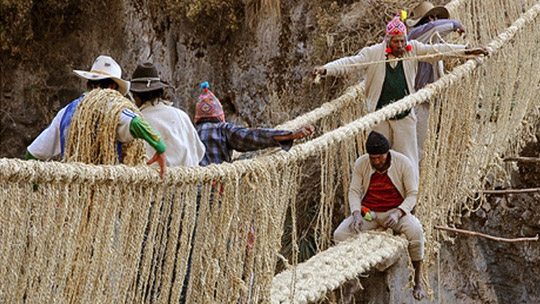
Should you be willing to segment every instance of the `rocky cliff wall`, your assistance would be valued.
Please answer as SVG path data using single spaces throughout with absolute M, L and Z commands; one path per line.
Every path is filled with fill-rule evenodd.
M 385 23 L 399 9 L 413 6 L 419 0 L 385 1 L 316 0 L 312 1 L 241 0 L 207 1 L 192 0 L 172 1 L 168 0 L 156 1 L 129 0 L 115 1 L 22 0 L 18 1 L 2 1 L 1 19 L 0 112 L 0 157 L 23 157 L 26 146 L 48 125 L 58 110 L 81 94 L 86 84 L 72 73 L 73 69 L 89 69 L 94 59 L 100 54 L 110 55 L 118 61 L 128 79 L 139 62 L 150 60 L 158 66 L 162 77 L 175 87 L 167 92 L 176 105 L 192 116 L 200 82 L 207 81 L 223 104 L 228 120 L 246 126 L 274 126 L 314 108 L 342 92 L 346 84 L 357 81 L 357 77 L 329 80 L 320 85 L 312 85 L 310 72 L 313 67 L 339 57 L 356 53 L 362 46 L 380 41 Z

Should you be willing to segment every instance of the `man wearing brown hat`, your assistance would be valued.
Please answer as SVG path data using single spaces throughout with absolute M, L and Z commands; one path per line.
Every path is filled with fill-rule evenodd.
M 404 234 L 409 242 L 409 252 L 415 271 L 415 285 L 413 293 L 415 298 L 420 299 L 424 296 L 423 287 L 420 275 L 424 251 L 424 237 L 421 223 L 411 212 L 415 205 L 418 188 L 418 181 L 415 175 L 412 163 L 405 155 L 390 149 L 388 140 L 382 134 L 372 131 L 369 135 L 365 145 L 368 153 L 359 157 L 355 162 L 348 195 L 351 215 L 342 222 L 334 232 L 334 241 L 340 242 L 364 230 L 371 230 L 380 227 L 390 228 L 397 232 Z
M 423 2 L 412 10 L 411 17 L 405 21 L 409 27 L 413 27 L 409 34 L 408 39 L 418 41 L 424 43 L 439 43 L 442 38 L 453 32 L 460 34 L 466 33 L 465 27 L 457 20 L 453 19 L 449 19 L 449 11 L 443 6 L 435 6 L 429 2 Z M 444 73 L 444 67 L 441 60 L 434 62 L 419 62 L 416 77 L 415 86 L 415 90 L 419 90 L 428 84 L 437 81 Z M 416 104 L 415 111 L 417 118 L 416 128 L 419 160 L 422 159 L 426 135 L 429 116 L 429 103 Z
M 155 130 L 161 134 L 163 140 L 167 147 L 165 154 L 166 162 L 167 166 L 197 166 L 202 159 L 205 153 L 205 148 L 198 135 L 188 115 L 180 109 L 173 107 L 171 102 L 163 99 L 164 91 L 169 85 L 160 79 L 156 67 L 151 63 L 147 62 L 137 66 L 132 77 L 130 90 L 145 119 Z M 152 150 L 151 146 L 146 144 L 147 152 L 149 159 L 152 155 Z
M 78 98 L 70 103 L 59 111 L 51 123 L 32 143 L 27 149 L 26 155 L 26 159 L 35 159 L 46 160 L 61 155 L 64 157 L 65 148 L 72 119 L 79 104 L 85 102 L 86 91 Z M 118 118 L 117 135 L 110 138 L 115 138 L 120 142 L 129 142 L 137 138 L 143 139 L 153 147 L 154 152 L 154 156 L 149 162 L 149 164 L 156 162 L 160 165 L 162 178 L 165 173 L 165 167 L 163 153 L 167 148 L 159 138 L 159 134 L 155 133 L 144 120 L 128 109 L 124 109 Z M 120 67 L 116 61 L 109 56 L 100 55 L 96 58 L 92 66 L 90 71 L 74 70 L 73 72 L 81 78 L 87 80 L 87 90 L 100 89 L 111 89 L 119 91 L 124 96 L 128 91 L 130 86 L 130 82 L 122 79 L 122 72 Z M 121 151 L 118 154 L 120 160 Z
M 394 17 L 386 26 L 386 36 L 383 42 L 363 48 L 357 55 L 342 58 L 313 69 L 314 76 L 340 76 L 345 74 L 362 72 L 365 76 L 366 106 L 369 113 L 383 108 L 415 92 L 414 86 L 418 62 L 439 60 L 442 56 L 441 54 L 452 52 L 468 55 L 487 55 L 485 49 L 467 50 L 465 45 L 449 45 L 443 44 L 427 45 L 414 40 L 407 42 L 407 29 L 403 21 L 406 15 L 402 12 Z M 416 116 L 414 111 L 406 110 L 397 115 L 374 126 L 374 130 L 385 135 L 393 149 L 405 155 L 410 159 L 418 175 L 419 167 L 416 130 Z M 427 58 L 423 55 L 434 55 Z

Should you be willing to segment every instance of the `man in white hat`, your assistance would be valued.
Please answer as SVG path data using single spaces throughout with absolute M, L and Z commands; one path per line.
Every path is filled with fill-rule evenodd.
M 455 32 L 461 34 L 466 33 L 465 27 L 457 20 L 453 19 L 449 19 L 449 11 L 443 6 L 435 6 L 429 2 L 423 2 L 412 10 L 410 18 L 406 20 L 406 24 L 413 29 L 409 32 L 408 40 L 415 40 L 424 43 L 439 43 L 441 39 L 450 33 Z M 415 90 L 418 91 L 428 84 L 437 81 L 444 73 L 444 66 L 441 60 L 434 62 L 420 62 L 418 65 L 418 70 L 416 75 Z M 419 162 L 422 159 L 426 135 L 429 116 L 429 103 L 418 104 L 415 108 L 415 112 L 417 116 L 417 125 L 416 123 L 418 152 Z
M 26 159 L 34 159 L 47 160 L 64 154 L 70 123 L 77 107 L 87 93 L 85 92 L 78 98 L 70 103 L 59 111 L 51 123 L 32 143 L 27 149 L 26 155 Z M 117 131 L 117 137 L 120 142 L 128 142 L 136 138 L 140 138 L 146 141 L 156 150 L 156 154 L 149 163 L 150 164 L 157 161 L 161 169 L 161 175 L 163 178 L 165 171 L 165 159 L 163 154 L 165 151 L 166 147 L 156 134 L 144 120 L 128 109 L 124 109 L 120 116 Z M 108 56 L 100 55 L 94 62 L 90 71 L 73 70 L 75 74 L 83 79 L 87 80 L 87 91 L 98 88 L 118 90 L 123 96 L 128 92 L 130 85 L 129 81 L 126 81 L 121 78 L 122 74 L 121 68 L 115 60 Z
M 169 85 L 160 79 L 156 68 L 150 61 L 137 66 L 132 76 L 130 89 L 137 105 L 140 109 L 145 119 L 155 130 L 161 134 L 163 142 L 167 145 L 167 150 L 165 153 L 167 166 L 198 166 L 200 162 L 205 154 L 205 147 L 199 138 L 198 134 L 189 117 L 184 111 L 172 106 L 171 102 L 163 99 L 164 91 Z M 153 149 L 148 143 L 146 146 L 148 157 L 152 157 Z

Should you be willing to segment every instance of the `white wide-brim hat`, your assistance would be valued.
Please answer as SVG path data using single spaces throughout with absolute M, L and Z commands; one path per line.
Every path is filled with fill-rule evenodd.
M 118 84 L 118 91 L 123 95 L 127 94 L 129 90 L 130 86 L 130 82 L 122 79 L 122 72 L 120 67 L 116 61 L 109 56 L 99 55 L 94 62 L 90 71 L 74 70 L 72 71 L 81 78 L 88 80 L 94 80 L 111 79 Z

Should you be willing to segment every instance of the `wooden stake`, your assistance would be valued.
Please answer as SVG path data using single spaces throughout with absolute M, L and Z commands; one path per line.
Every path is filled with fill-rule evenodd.
M 513 161 L 522 162 L 540 162 L 540 158 L 532 157 L 509 157 L 504 159 L 504 162 L 509 162 Z
M 435 228 L 439 230 L 443 230 L 457 233 L 469 235 L 473 236 L 477 236 L 481 237 L 500 242 L 507 242 L 511 243 L 520 242 L 533 241 L 537 241 L 539 240 L 539 236 L 538 234 L 534 237 L 516 238 L 512 239 L 497 237 L 477 232 L 453 228 L 439 226 L 435 226 Z
M 526 189 L 515 189 L 495 190 L 483 190 L 478 192 L 480 192 L 484 194 L 518 194 L 529 193 L 540 192 L 540 188 L 528 188 Z

